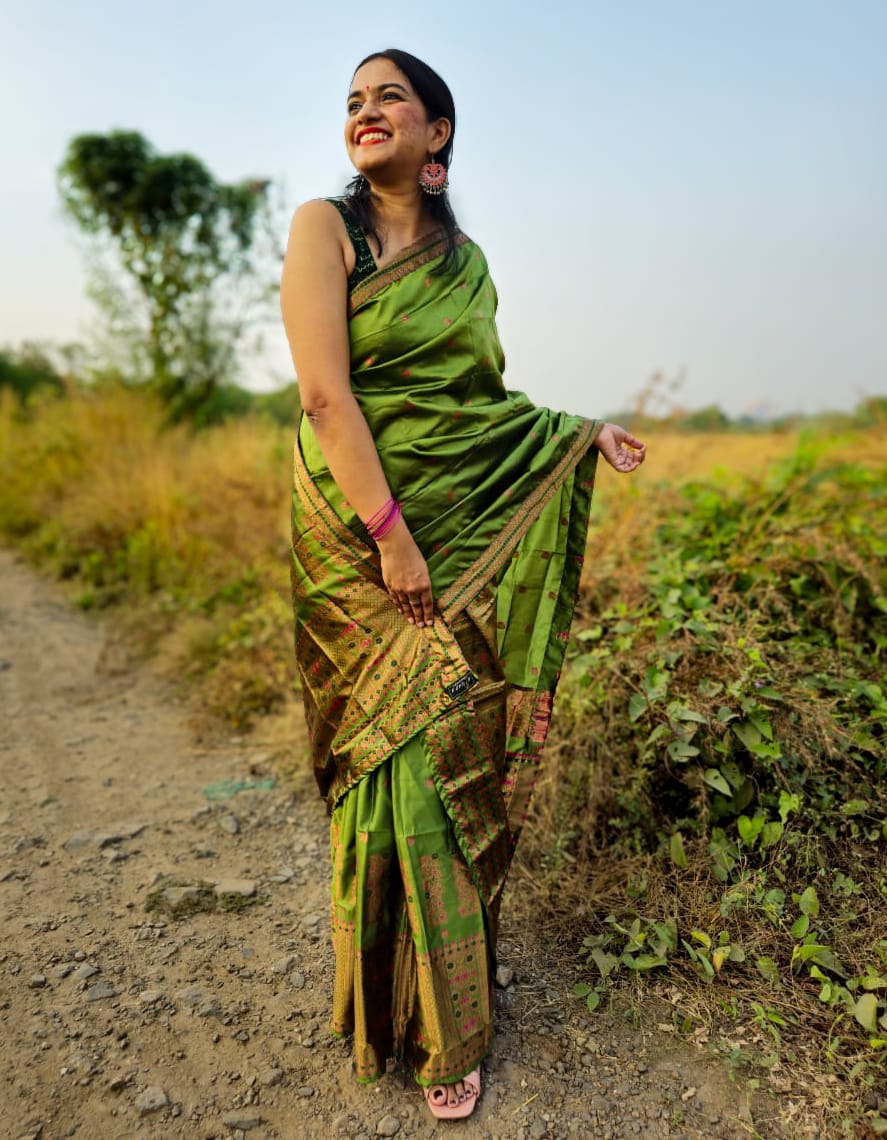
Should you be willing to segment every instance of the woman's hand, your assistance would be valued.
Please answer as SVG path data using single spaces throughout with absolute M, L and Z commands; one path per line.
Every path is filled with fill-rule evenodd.
M 646 445 L 618 425 L 606 423 L 601 429 L 595 441 L 595 445 L 608 463 L 618 472 L 629 473 L 635 470 L 644 460 L 646 453 Z
M 395 606 L 407 619 L 410 623 L 422 627 L 433 625 L 433 600 L 430 577 L 425 560 L 404 522 L 400 520 L 397 526 L 377 543 L 380 552 L 383 580 Z

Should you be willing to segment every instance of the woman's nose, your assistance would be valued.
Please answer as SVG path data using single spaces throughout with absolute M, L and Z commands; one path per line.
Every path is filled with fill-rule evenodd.
M 362 122 L 374 119 L 379 116 L 379 107 L 377 102 L 372 96 L 368 96 L 365 102 L 363 103 L 357 116 L 357 121 Z

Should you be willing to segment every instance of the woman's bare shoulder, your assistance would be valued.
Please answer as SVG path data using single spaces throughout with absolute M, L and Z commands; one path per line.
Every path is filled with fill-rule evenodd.
M 294 211 L 291 224 L 291 229 L 321 229 L 338 234 L 340 230 L 344 232 L 344 223 L 338 209 L 330 200 L 321 198 L 307 200 L 300 204 Z

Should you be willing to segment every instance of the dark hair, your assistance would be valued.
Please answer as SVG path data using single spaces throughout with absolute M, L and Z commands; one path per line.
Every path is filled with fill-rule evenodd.
M 354 73 L 373 59 L 384 59 L 394 64 L 408 80 L 425 109 L 429 119 L 445 118 L 450 122 L 451 130 L 447 143 L 435 154 L 435 160 L 450 168 L 456 124 L 456 113 L 452 95 L 446 83 L 431 67 L 416 57 L 402 50 L 391 48 L 369 54 L 357 66 Z M 364 232 L 373 239 L 381 252 L 381 244 L 376 229 L 376 220 L 370 184 L 363 175 L 357 174 L 346 187 L 345 200 Z M 456 261 L 459 230 L 447 192 L 434 196 L 429 195 L 427 203 L 430 215 L 444 230 L 447 244 L 444 260 L 436 271 L 445 272 L 451 269 Z

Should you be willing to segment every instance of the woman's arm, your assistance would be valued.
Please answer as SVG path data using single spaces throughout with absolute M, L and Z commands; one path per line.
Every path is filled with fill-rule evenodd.
M 350 387 L 350 350 L 347 322 L 347 279 L 342 238 L 343 224 L 333 206 L 320 200 L 306 203 L 294 213 L 281 282 L 281 309 L 299 384 L 301 403 L 335 482 L 360 519 L 369 520 L 392 495 L 368 426 Z M 384 582 L 396 607 L 410 621 L 421 626 L 433 623 L 433 602 L 430 578 L 425 561 L 401 516 L 394 528 L 378 541 Z

